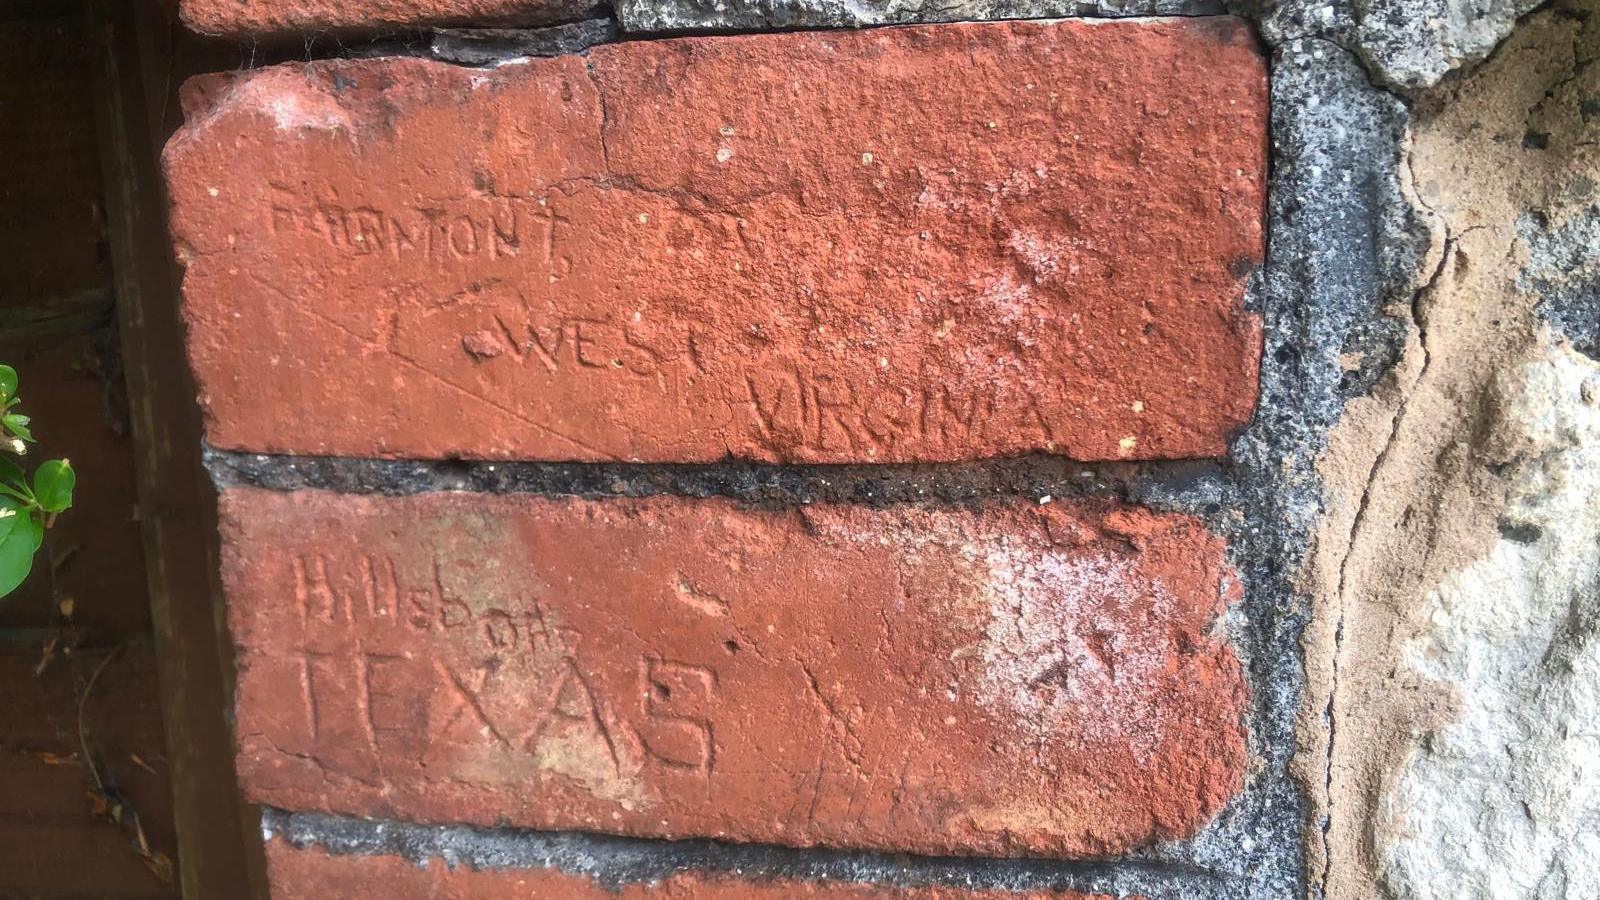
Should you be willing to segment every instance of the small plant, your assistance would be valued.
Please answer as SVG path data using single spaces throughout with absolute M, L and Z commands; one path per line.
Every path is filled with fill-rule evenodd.
M 21 458 L 27 454 L 27 445 L 34 442 L 30 429 L 30 418 L 14 409 L 21 403 L 17 396 L 18 376 L 13 368 L 0 364 L 0 597 L 4 597 L 21 584 L 31 570 L 34 557 L 42 544 L 45 530 L 52 526 L 56 516 L 71 506 L 75 475 L 67 459 L 49 460 L 38 465 L 30 481 L 25 471 L 12 457 Z

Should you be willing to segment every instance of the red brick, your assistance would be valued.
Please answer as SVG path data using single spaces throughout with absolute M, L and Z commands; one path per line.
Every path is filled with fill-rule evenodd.
M 991 505 L 976 511 L 816 506 L 786 511 L 745 510 L 728 501 L 672 498 L 587 500 L 441 493 L 394 498 L 234 489 L 224 493 L 225 581 L 240 667 L 237 711 L 241 777 L 252 800 L 274 806 L 418 821 L 580 829 L 669 838 L 699 836 L 785 844 L 870 847 L 931 853 L 1107 855 L 1196 832 L 1240 786 L 1246 759 L 1241 669 L 1212 624 L 1233 589 L 1220 542 L 1191 519 L 1109 506 Z
M 575 19 L 591 13 L 601 5 L 595 0 L 179 0 L 179 15 L 188 27 L 200 33 L 235 36 L 329 30 L 368 31 L 435 25 L 472 24 L 501 25 L 536 25 Z
M 547 869 L 512 869 L 476 870 L 462 866 L 453 868 L 434 858 L 421 865 L 393 856 L 333 856 L 316 847 L 296 848 L 281 840 L 270 841 L 266 849 L 273 900 L 390 900 L 408 898 L 435 900 L 790 900 L 797 897 L 830 900 L 1111 900 L 1107 895 L 1060 890 L 1010 891 L 931 887 L 910 888 L 842 882 L 762 881 L 715 873 L 680 873 L 660 881 L 625 884 L 613 890 L 588 877 Z
M 399 857 L 347 857 L 327 854 L 317 847 L 295 847 L 279 838 L 267 843 L 267 867 L 273 900 L 392 900 L 396 897 L 436 900 L 788 900 L 795 897 L 812 897 L 818 900 L 860 900 L 871 897 L 886 900 L 1111 900 L 1104 894 L 1081 894 L 1075 890 L 973 890 L 956 887 L 898 887 L 849 882 L 757 881 L 719 873 L 679 873 L 659 881 L 608 887 L 586 876 L 536 868 L 517 870 L 473 870 L 464 866 L 452 867 L 433 857 L 421 866 Z
M 1018 22 L 634 42 L 484 71 L 413 60 L 329 61 L 272 68 L 191 91 L 190 122 L 166 152 L 192 345 L 212 444 L 229 449 L 371 456 L 708 461 L 731 455 L 769 461 L 948 461 L 1046 450 L 1085 460 L 1217 456 L 1254 408 L 1259 321 L 1241 305 L 1244 280 L 1261 257 L 1266 104 L 1264 62 L 1243 23 L 1216 20 Z

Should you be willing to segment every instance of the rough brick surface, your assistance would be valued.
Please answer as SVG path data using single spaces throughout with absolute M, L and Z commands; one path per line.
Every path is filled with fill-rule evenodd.
M 352 31 L 372 31 L 433 25 L 477 24 L 496 25 L 537 25 L 570 20 L 593 13 L 601 4 L 595 0 L 179 0 L 179 13 L 186 26 L 200 33 L 239 36 L 333 30 Z
M 193 354 L 213 445 L 230 449 L 372 456 L 707 461 L 732 455 L 770 461 L 944 461 L 1048 450 L 1086 460 L 1219 455 L 1254 407 L 1259 324 L 1241 305 L 1243 283 L 1262 256 L 1266 92 L 1263 61 L 1246 26 L 1233 18 L 1116 23 L 1020 22 L 632 42 L 483 72 L 412 60 L 330 61 L 273 68 L 191 89 L 190 122 L 166 153 Z
M 1105 895 L 1063 890 L 1006 891 L 939 887 L 901 887 L 843 882 L 756 881 L 729 874 L 683 873 L 658 881 L 607 886 L 590 878 L 549 869 L 476 870 L 464 867 L 453 868 L 435 858 L 422 865 L 394 856 L 333 856 L 316 847 L 297 848 L 279 839 L 268 843 L 267 855 L 273 900 L 393 900 L 397 898 L 427 898 L 431 900 L 799 900 L 1079 900 L 1112 900 Z
M 814 506 L 785 512 L 744 510 L 727 501 L 672 498 L 589 500 L 435 494 L 384 498 L 237 488 L 224 493 L 225 581 L 240 664 L 238 714 L 241 776 L 252 799 L 275 806 L 422 821 L 585 829 L 660 837 L 702 836 L 790 844 L 870 847 L 936 853 L 1103 855 L 1195 832 L 1240 785 L 1245 761 L 1242 672 L 1212 624 L 1233 589 L 1219 542 L 1192 520 L 1124 508 L 1006 505 L 959 511 Z

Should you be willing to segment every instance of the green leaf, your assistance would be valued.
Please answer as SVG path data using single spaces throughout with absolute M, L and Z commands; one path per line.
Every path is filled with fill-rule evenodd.
M 26 517 L 28 510 L 25 504 L 7 497 L 0 496 L 0 541 L 7 539 L 19 523 L 21 519 Z
M 42 541 L 42 528 L 17 501 L 0 496 L 0 598 L 10 593 L 26 578 L 31 569 L 35 552 Z
M 24 441 L 33 442 L 34 440 L 27 426 L 31 420 L 28 416 L 15 413 L 0 416 L 0 424 Z
M 20 493 L 25 497 L 31 493 L 28 488 L 28 480 L 23 470 L 15 463 L 4 456 L 0 456 L 0 486 L 10 487 Z
M 14 396 L 18 385 L 18 377 L 16 372 L 12 367 L 0 364 L 0 402 L 3 402 Z
M 33 493 L 38 504 L 46 513 L 59 513 L 70 507 L 75 483 L 75 473 L 67 459 L 46 461 L 40 465 L 33 475 Z

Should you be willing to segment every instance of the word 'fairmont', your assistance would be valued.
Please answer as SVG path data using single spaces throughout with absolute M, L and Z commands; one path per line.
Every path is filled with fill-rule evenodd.
M 555 247 L 568 222 L 547 207 L 543 198 L 484 198 L 467 201 L 455 200 L 397 208 L 382 208 L 368 204 L 349 206 L 329 201 L 303 202 L 280 200 L 270 207 L 270 225 L 273 235 L 306 234 L 315 236 L 333 248 L 353 255 L 378 255 L 397 260 L 410 259 L 437 261 L 518 258 L 554 265 L 560 263 Z

